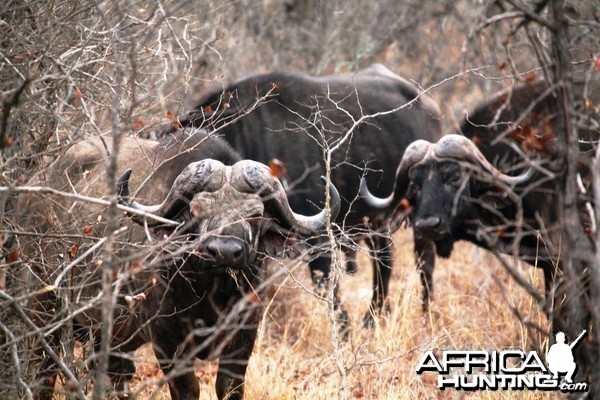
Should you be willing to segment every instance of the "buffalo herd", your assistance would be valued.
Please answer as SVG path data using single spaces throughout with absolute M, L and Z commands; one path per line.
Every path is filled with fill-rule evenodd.
M 341 210 L 335 222 L 339 226 L 348 270 L 355 270 L 354 253 L 357 240 L 364 239 L 372 251 L 373 275 L 373 292 L 371 306 L 364 316 L 364 325 L 371 325 L 375 314 L 382 309 L 387 294 L 391 270 L 392 244 L 389 233 L 391 209 L 383 210 L 368 205 L 359 195 L 359 182 L 363 176 L 377 195 L 393 188 L 396 167 L 405 149 L 416 139 L 433 141 L 442 136 L 441 113 L 436 103 L 412 84 L 378 63 L 369 68 L 354 74 L 313 77 L 307 75 L 275 72 L 252 76 L 203 94 L 194 109 L 178 119 L 178 126 L 208 128 L 217 132 L 244 157 L 266 163 L 274 159 L 284 161 L 286 168 L 290 203 L 293 209 L 304 213 L 313 212 L 323 200 L 322 190 L 315 190 L 320 184 L 319 177 L 326 173 L 323 151 L 337 146 L 331 157 L 331 180 L 341 193 Z M 329 279 L 331 257 L 326 249 L 316 253 L 308 262 L 315 284 Z
M 466 115 L 459 134 L 442 135 L 442 115 L 436 103 L 418 87 L 378 64 L 356 73 L 317 77 L 291 73 L 262 73 L 205 92 L 190 111 L 180 117 L 154 141 L 124 136 L 115 144 L 112 139 L 90 138 L 72 145 L 44 171 L 31 179 L 30 186 L 49 188 L 43 195 L 33 191 L 19 196 L 14 222 L 24 234 L 17 237 L 22 266 L 19 277 L 35 295 L 25 297 L 23 319 L 40 334 L 32 334 L 30 368 L 36 379 L 33 398 L 52 399 L 57 373 L 67 373 L 60 362 L 61 341 L 67 333 L 82 341 L 91 341 L 96 352 L 110 345 L 107 368 L 115 394 L 124 398 L 136 367 L 129 355 L 144 343 L 151 343 L 174 399 L 199 399 L 199 384 L 194 371 L 194 359 L 219 358 L 216 387 L 218 399 L 242 399 L 244 394 L 244 377 L 261 318 L 266 261 L 301 247 L 315 285 L 328 284 L 331 273 L 331 232 L 338 240 L 349 272 L 354 271 L 357 242 L 364 241 L 371 251 L 373 263 L 373 296 L 362 325 L 372 326 L 379 312 L 385 309 L 393 258 L 391 234 L 405 221 L 412 225 L 416 258 L 421 277 L 423 309 L 430 307 L 435 256 L 450 257 L 455 242 L 465 240 L 484 248 L 512 254 L 543 269 L 547 288 L 551 287 L 557 266 L 554 247 L 540 245 L 560 222 L 555 207 L 560 175 L 551 166 L 556 152 L 556 88 L 544 81 L 523 84 L 493 97 Z M 588 166 L 582 163 L 580 201 L 591 230 L 595 229 Z M 582 156 L 591 154 L 599 131 L 580 130 Z M 338 304 L 342 324 L 348 321 L 342 306 Z M 110 315 L 101 307 L 112 303 Z M 111 299 L 102 296 L 110 286 Z M 583 93 L 576 87 L 577 100 Z

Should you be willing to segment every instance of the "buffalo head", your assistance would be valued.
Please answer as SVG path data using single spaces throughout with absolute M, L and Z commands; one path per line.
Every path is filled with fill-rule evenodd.
M 502 199 L 504 191 L 529 180 L 533 174 L 533 168 L 518 176 L 510 176 L 502 173 L 487 160 L 472 141 L 460 135 L 447 135 L 434 144 L 423 140 L 413 142 L 407 149 L 397 170 L 394 192 L 385 198 L 379 198 L 370 193 L 364 180 L 361 181 L 360 195 L 370 206 L 378 208 L 387 208 L 399 203 L 409 207 L 416 240 L 431 240 L 435 243 L 438 256 L 447 257 L 451 254 L 454 242 L 461 238 L 457 228 L 466 223 L 475 222 L 477 207 L 482 206 L 481 196 L 496 192 L 498 199 Z M 409 203 L 398 201 L 405 198 Z
M 326 209 L 311 217 L 294 213 L 290 207 L 284 190 L 278 179 L 272 175 L 268 166 L 249 160 L 240 161 L 229 167 L 217 160 L 206 159 L 188 165 L 176 179 L 162 203 L 154 205 L 143 205 L 130 198 L 128 184 L 131 170 L 126 171 L 119 180 L 118 187 L 120 202 L 138 211 L 132 218 L 137 223 L 148 227 L 152 231 L 163 235 L 172 232 L 183 234 L 193 243 L 191 254 L 197 257 L 202 268 L 211 269 L 222 267 L 233 269 L 246 267 L 253 264 L 258 253 L 275 249 L 273 245 L 281 242 L 281 236 L 293 231 L 305 236 L 312 235 L 324 227 L 327 217 Z M 331 184 L 331 219 L 335 218 L 339 210 L 340 199 L 337 190 Z M 179 223 L 176 227 L 165 225 L 165 219 Z M 153 216 L 162 217 L 162 220 L 150 218 Z

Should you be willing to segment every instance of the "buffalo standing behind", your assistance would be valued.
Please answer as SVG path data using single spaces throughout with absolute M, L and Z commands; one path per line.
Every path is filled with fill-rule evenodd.
M 287 168 L 287 188 L 292 208 L 298 212 L 312 213 L 322 204 L 324 199 L 319 177 L 325 175 L 324 150 L 341 145 L 332 155 L 331 177 L 342 198 L 341 211 L 336 221 L 343 232 L 348 271 L 355 270 L 354 254 L 355 242 L 365 238 L 373 254 L 373 294 L 370 309 L 363 318 L 366 325 L 372 325 L 373 315 L 382 309 L 387 294 L 391 274 L 392 242 L 390 236 L 390 224 L 394 230 L 397 224 L 392 220 L 396 203 L 384 210 L 369 206 L 359 196 L 359 183 L 363 175 L 376 195 L 386 193 L 393 189 L 396 170 L 406 147 L 417 139 L 436 140 L 441 136 L 441 114 L 436 103 L 411 83 L 395 74 L 382 65 L 375 64 L 369 68 L 357 72 L 316 77 L 298 73 L 271 72 L 248 77 L 203 94 L 193 110 L 179 119 L 180 125 L 213 128 L 246 158 L 268 163 L 274 159 L 282 160 Z M 329 279 L 331 258 L 326 248 L 308 262 L 314 283 Z
M 396 178 L 396 190 L 390 197 L 405 197 L 410 205 L 410 217 L 417 240 L 428 241 L 441 257 L 449 257 L 456 241 L 465 240 L 482 247 L 514 255 L 527 262 L 543 269 L 547 292 L 552 288 L 556 268 L 560 269 L 560 239 L 557 235 L 562 223 L 557 211 L 562 170 L 556 169 L 555 160 L 557 145 L 555 126 L 558 111 L 556 106 L 555 87 L 543 81 L 514 87 L 498 94 L 469 113 L 460 126 L 464 136 L 448 135 L 435 144 L 424 141 L 415 142 L 407 149 Z M 580 142 L 580 192 L 581 220 L 590 235 L 596 231 L 595 218 L 591 206 L 593 199 L 590 186 L 590 165 L 594 147 L 600 138 L 598 115 L 598 92 L 585 87 L 588 83 L 578 83 L 574 85 Z M 435 261 L 433 257 L 422 264 L 423 304 L 427 309 L 433 290 L 432 275 Z M 586 92 L 593 96 L 591 100 L 583 97 Z M 368 195 L 367 185 L 363 184 L 363 192 Z

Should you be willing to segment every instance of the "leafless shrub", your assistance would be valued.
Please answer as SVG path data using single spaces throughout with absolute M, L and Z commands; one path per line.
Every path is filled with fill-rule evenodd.
M 596 269 L 597 244 L 580 247 L 587 241 L 575 203 L 574 166 L 582 162 L 591 164 L 574 150 L 578 130 L 584 125 L 598 132 L 598 107 L 587 93 L 576 109 L 570 95 L 571 80 L 598 81 L 599 26 L 598 5 L 591 1 L 551 2 L 526 3 L 518 1 L 445 1 L 425 4 L 419 1 L 384 1 L 368 5 L 362 1 L 328 2 L 309 0 L 280 0 L 222 2 L 206 0 L 199 2 L 39 1 L 7 0 L 0 7 L 0 97 L 2 105 L 0 125 L 1 175 L 0 208 L 4 259 L 0 262 L 0 394 L 18 392 L 29 398 L 31 382 L 24 372 L 33 355 L 25 352 L 24 340 L 37 340 L 73 317 L 68 298 L 52 325 L 37 327 L 21 314 L 20 303 L 27 294 L 28 286 L 16 272 L 25 256 L 19 249 L 25 241 L 34 247 L 38 232 L 21 232 L 12 222 L 17 192 L 10 188 L 24 185 L 38 173 L 42 177 L 48 164 L 80 138 L 102 135 L 151 137 L 194 103 L 196 93 L 218 80 L 229 79 L 261 70 L 280 69 L 322 73 L 356 69 L 378 61 L 427 88 L 434 86 L 432 93 L 443 105 L 447 130 L 452 131 L 456 120 L 479 99 L 503 88 L 541 78 L 558 83 L 563 127 L 556 135 L 561 149 L 558 165 L 565 166 L 564 200 L 556 210 L 564 219 L 561 250 L 567 266 L 556 299 L 570 299 L 563 310 L 556 304 L 554 318 L 572 329 L 600 330 L 597 312 L 600 282 Z M 67 393 L 70 380 L 84 379 L 72 397 L 82 397 L 88 383 L 84 375 L 89 349 L 79 356 L 65 335 L 61 368 Z M 337 397 L 348 397 L 347 373 L 356 363 L 345 363 L 347 349 L 342 346 L 333 352 L 339 377 Z M 589 366 L 598 364 L 596 335 L 588 342 Z M 65 263 L 78 257 L 77 250 L 64 246 Z M 57 239 L 77 243 L 88 239 L 85 235 Z M 597 138 L 591 138 L 590 152 L 596 151 Z M 105 246 L 106 237 L 101 237 L 93 246 Z M 112 184 L 105 193 L 114 193 L 114 178 Z M 117 244 L 122 240 L 117 234 L 113 239 Z M 597 162 L 592 169 L 598 175 Z

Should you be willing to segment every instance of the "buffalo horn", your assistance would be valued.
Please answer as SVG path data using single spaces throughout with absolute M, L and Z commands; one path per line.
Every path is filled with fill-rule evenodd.
M 366 179 L 362 177 L 360 182 L 360 186 L 359 190 L 361 198 L 371 207 L 377 209 L 385 209 L 397 204 L 400 199 L 404 197 L 408 188 L 409 182 L 408 172 L 412 166 L 422 161 L 428 152 L 432 144 L 424 140 L 418 140 L 410 144 L 405 151 L 396 173 L 396 180 L 393 192 L 388 196 L 384 198 L 380 198 L 372 194 L 367 187 Z
M 448 159 L 448 158 L 467 161 L 478 165 L 498 179 L 509 185 L 516 185 L 525 182 L 530 179 L 533 174 L 533 169 L 529 168 L 524 174 L 516 176 L 511 176 L 504 174 L 494 167 L 485 157 L 473 142 L 467 138 L 461 135 L 451 134 L 443 137 L 433 146 L 433 157 L 440 159 Z
M 131 200 L 129 194 L 129 180 L 131 173 L 131 169 L 127 170 L 118 180 L 118 194 L 120 203 L 140 211 L 166 218 L 173 218 L 189 200 L 191 200 L 196 193 L 206 189 L 215 190 L 224 183 L 224 166 L 220 161 L 209 159 L 200 161 L 189 164 L 179 175 L 175 180 L 163 202 L 155 205 L 144 205 L 138 202 Z M 131 217 L 137 223 L 142 224 L 144 220 L 137 216 Z M 149 226 L 160 225 L 158 221 L 148 222 Z M 221 180 L 214 174 L 221 170 Z
M 323 209 L 318 214 L 311 216 L 295 213 L 291 208 L 286 193 L 279 179 L 272 175 L 269 168 L 263 164 L 249 160 L 245 160 L 237 163 L 234 167 L 236 170 L 232 175 L 232 182 L 237 189 L 243 191 L 261 192 L 265 202 L 269 206 L 275 207 L 287 224 L 304 235 L 312 234 L 323 228 L 327 220 L 327 210 Z M 331 182 L 330 187 L 330 216 L 331 220 L 335 219 L 339 213 L 340 209 L 340 195 L 335 187 Z M 321 177 L 322 181 L 326 182 L 325 178 Z
M 305 235 L 315 233 L 325 226 L 327 219 L 327 209 L 323 209 L 315 215 L 311 216 L 295 213 L 291 208 L 288 201 L 287 196 L 283 187 L 277 178 L 274 175 L 272 179 L 277 181 L 277 191 L 273 194 L 275 198 L 275 203 L 286 222 L 299 232 Z M 335 186 L 330 181 L 330 217 L 332 221 L 338 216 L 340 209 L 340 196 Z M 326 177 L 320 176 L 323 183 L 327 182 Z

